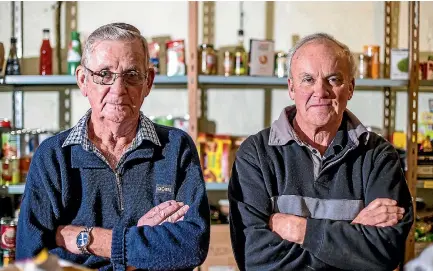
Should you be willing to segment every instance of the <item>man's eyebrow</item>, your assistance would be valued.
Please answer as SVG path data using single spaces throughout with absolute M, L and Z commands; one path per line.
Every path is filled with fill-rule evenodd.
M 328 74 L 324 77 L 327 78 L 335 76 L 342 77 L 343 75 L 343 73 L 339 72 L 335 72 Z

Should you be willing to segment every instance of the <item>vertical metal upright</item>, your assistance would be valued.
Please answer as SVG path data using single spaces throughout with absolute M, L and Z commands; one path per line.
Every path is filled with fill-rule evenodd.
M 419 71 L 419 43 L 420 1 L 411 1 L 409 4 L 409 69 L 410 76 L 409 80 L 408 97 L 407 140 L 407 181 L 412 197 L 414 211 L 416 215 L 416 201 L 417 165 L 418 145 L 417 147 L 418 115 L 418 97 L 419 79 L 418 75 Z M 406 242 L 405 263 L 414 257 L 414 247 L 415 243 L 414 236 L 414 227 L 413 225 Z
M 384 78 L 390 78 L 390 68 L 391 48 L 398 48 L 399 20 L 400 2 L 385 1 L 385 28 L 384 39 L 385 43 L 384 50 Z M 383 125 L 384 137 L 390 141 L 392 136 L 395 129 L 395 122 L 396 100 L 396 93 L 393 89 L 389 87 L 383 88 L 384 94 L 384 107 Z
M 188 72 L 187 76 L 188 80 L 187 84 L 188 88 L 189 116 L 190 114 L 189 125 L 189 134 L 196 143 L 198 132 L 198 65 L 197 67 L 198 61 L 197 51 L 198 41 L 198 1 L 189 1 L 188 4 L 188 56 L 187 60 L 188 66 Z
M 265 4 L 266 5 L 265 10 L 265 36 L 267 40 L 273 40 L 274 38 L 274 28 L 275 6 L 275 2 L 271 1 L 266 1 Z M 272 117 L 272 89 L 270 88 L 265 88 L 264 91 L 264 118 L 263 127 L 265 128 L 270 126 L 271 125 Z
M 203 5 L 202 14 L 202 22 L 203 26 L 202 39 L 204 44 L 214 44 L 215 36 L 215 2 L 209 1 L 204 1 L 202 5 Z M 200 103 L 199 108 L 200 106 L 199 114 L 198 131 L 205 132 L 210 132 L 208 124 L 209 124 L 208 117 L 208 94 L 207 90 L 208 89 L 201 85 L 199 90 L 198 95 L 200 95 Z M 199 62 L 197 68 L 202 64 Z
M 71 127 L 71 109 L 72 105 L 71 100 L 71 89 L 63 89 L 59 91 L 59 130 L 67 129 Z M 76 1 L 66 1 L 65 4 L 65 18 L 66 40 L 66 48 L 71 40 L 71 31 L 77 31 L 77 14 L 78 10 Z M 66 55 L 64 55 L 64 59 L 66 59 Z
M 11 3 L 12 7 L 11 11 L 12 25 L 12 33 L 15 38 L 17 38 L 17 56 L 20 62 L 20 65 L 23 65 L 23 11 L 23 1 L 12 1 Z M 15 128 L 24 128 L 24 92 L 18 88 L 14 86 L 12 96 L 13 124 Z

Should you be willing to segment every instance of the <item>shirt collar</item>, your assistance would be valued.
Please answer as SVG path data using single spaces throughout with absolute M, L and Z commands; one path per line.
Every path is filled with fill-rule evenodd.
M 294 141 L 301 145 L 303 144 L 296 134 L 294 129 L 291 124 L 290 120 L 294 118 L 296 114 L 296 109 L 295 105 L 287 107 L 283 109 L 278 119 L 271 124 L 270 132 L 268 144 L 271 146 L 281 146 L 286 144 L 292 141 Z M 351 141 L 357 146 L 360 144 L 360 140 L 365 133 L 366 135 L 365 139 L 362 143 L 366 144 L 368 140 L 369 136 L 369 132 L 356 117 L 356 116 L 347 109 L 344 111 L 345 116 L 342 121 L 345 121 L 346 129 L 348 135 Z
M 78 144 L 82 145 L 84 149 L 88 151 L 92 150 L 93 145 L 90 140 L 88 134 L 88 121 L 91 116 L 91 108 L 86 113 L 78 122 L 73 128 L 61 147 L 65 147 L 71 145 Z M 161 146 L 159 139 L 154 126 L 153 122 L 149 119 L 140 111 L 139 123 L 136 136 L 131 144 L 130 149 L 134 149 L 138 147 L 145 140 L 151 141 L 154 145 Z

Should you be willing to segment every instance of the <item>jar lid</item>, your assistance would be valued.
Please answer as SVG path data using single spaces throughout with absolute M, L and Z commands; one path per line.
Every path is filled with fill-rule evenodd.
M 209 48 L 213 49 L 213 44 L 201 44 L 200 46 L 202 49 Z
M 3 128 L 11 128 L 11 124 L 10 120 L 6 119 L 0 119 L 0 127 Z

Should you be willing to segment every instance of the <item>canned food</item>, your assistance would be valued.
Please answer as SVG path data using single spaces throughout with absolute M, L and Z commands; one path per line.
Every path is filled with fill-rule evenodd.
M 275 54 L 275 75 L 280 78 L 284 77 L 288 75 L 287 64 L 287 54 L 283 52 L 279 52 Z
M 15 261 L 15 251 L 13 250 L 4 250 L 3 253 L 3 258 L 2 256 L 3 262 L 3 266 L 5 267 L 9 265 L 9 264 L 13 264 Z
M 224 54 L 223 68 L 225 77 L 226 76 L 230 76 L 234 74 L 234 57 L 233 53 L 229 51 L 225 51 Z
M 200 74 L 211 75 L 215 75 L 217 72 L 217 64 L 216 53 L 212 44 L 202 44 L 200 47 L 198 55 L 199 59 L 199 72 Z
M 167 51 L 167 76 L 185 75 L 186 70 L 185 63 L 185 49 L 184 40 L 177 40 L 173 41 L 169 41 L 166 43 Z
M 155 74 L 159 74 L 160 59 L 159 55 L 160 51 L 160 47 L 158 43 L 156 42 L 152 42 L 150 43 L 149 44 L 149 53 L 150 59 L 149 59 L 151 67 L 155 70 Z
M 364 54 L 360 54 L 359 57 L 359 65 L 358 70 L 359 74 L 359 78 L 363 79 L 364 78 L 369 78 L 369 58 L 368 56 Z
M 2 182 L 0 182 L 4 185 L 14 184 L 18 184 L 20 182 L 19 159 L 15 157 L 11 157 L 13 158 L 3 158 L 2 161 L 2 172 L 1 176 L 2 178 Z
M 0 221 L 0 232 L 1 240 L 0 245 L 1 249 L 8 250 L 15 250 L 16 246 L 16 226 L 17 228 L 16 222 L 14 219 L 6 217 L 2 217 Z

